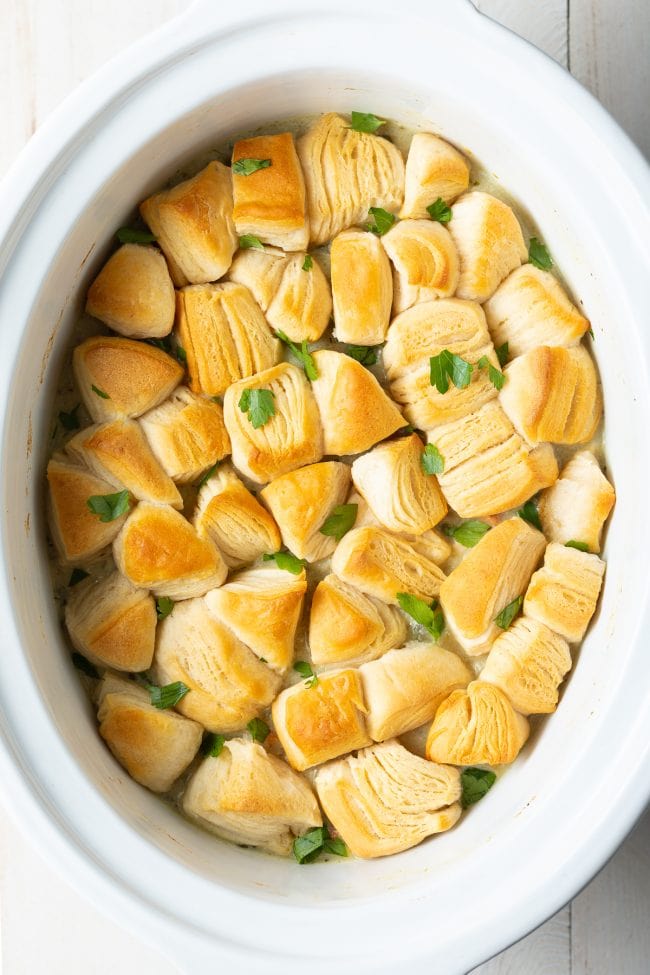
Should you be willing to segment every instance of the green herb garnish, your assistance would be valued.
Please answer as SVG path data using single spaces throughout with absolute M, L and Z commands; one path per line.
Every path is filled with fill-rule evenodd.
M 103 399 L 110 399 L 110 396 L 104 391 L 100 389 L 92 383 L 91 387 L 92 391 L 98 396 Z
M 540 531 L 542 531 L 542 527 L 539 514 L 538 509 L 533 500 L 528 500 L 518 512 L 518 516 Z
M 201 746 L 201 751 L 204 756 L 218 758 L 222 751 L 226 740 L 223 734 L 210 733 L 205 736 Z
M 310 664 L 306 661 L 296 661 L 293 665 L 293 669 L 305 679 L 305 687 L 310 688 L 316 686 L 318 683 L 318 677 L 313 670 Z
M 170 341 L 168 337 L 163 338 L 153 338 L 145 339 L 145 342 L 163 351 L 168 354 L 173 354 Z
M 116 236 L 119 242 L 123 244 L 125 243 L 148 244 L 157 241 L 157 236 L 147 230 L 143 230 L 127 227 L 123 227 L 116 232 Z
M 163 620 L 171 614 L 174 607 L 174 601 L 169 597 L 163 597 L 156 598 L 156 610 L 157 618 L 159 621 Z
M 584 552 L 589 552 L 589 546 L 587 543 L 577 540 L 571 540 L 565 543 L 565 547 L 572 548 Z
M 379 350 L 382 346 L 346 345 L 343 349 L 344 353 L 357 361 L 364 366 L 371 366 L 376 364 Z
M 255 430 L 263 426 L 274 416 L 276 412 L 274 400 L 276 395 L 269 389 L 248 388 L 243 391 L 239 401 L 239 407 L 241 411 L 246 413 L 250 422 Z
M 162 710 L 174 707 L 190 690 L 182 681 L 177 681 L 161 687 L 151 684 L 147 684 L 150 696 L 151 704 L 155 707 Z
M 313 260 L 312 255 L 306 254 L 302 266 L 302 271 L 310 271 L 313 267 Z
M 366 229 L 378 236 L 384 235 L 395 223 L 396 217 L 382 208 L 378 207 L 369 207 L 369 214 L 372 218 L 373 222 L 368 224 Z
M 320 533 L 324 535 L 334 537 L 338 542 L 354 525 L 357 517 L 358 507 L 356 503 L 337 505 L 320 528 Z
M 72 430 L 80 428 L 80 421 L 77 415 L 77 411 L 81 408 L 79 403 L 69 412 L 60 411 L 58 414 L 59 421 L 66 430 Z
M 425 473 L 429 475 L 436 475 L 444 472 L 445 462 L 438 448 L 432 444 L 427 444 L 424 448 L 421 458 L 421 465 Z
M 264 250 L 264 246 L 260 239 L 256 236 L 251 234 L 245 234 L 239 237 L 239 245 L 240 249 L 259 249 Z
M 473 365 L 447 349 L 443 349 L 438 356 L 430 357 L 430 385 L 435 386 L 442 395 L 448 391 L 450 378 L 456 388 L 463 389 L 469 385 L 473 369 Z
M 82 568 L 76 567 L 72 571 L 68 584 L 69 588 L 74 586 L 89 576 L 88 572 Z
M 278 568 L 289 572 L 295 575 L 299 575 L 307 565 L 306 560 L 298 558 L 289 551 L 279 551 L 275 553 L 263 555 L 263 561 L 275 561 Z
M 540 269 L 549 270 L 553 267 L 553 261 L 546 246 L 536 237 L 531 237 L 529 243 L 529 261 L 535 266 Z
M 366 113 L 351 111 L 351 128 L 358 132 L 374 134 L 381 126 L 386 125 L 386 120 L 381 119 L 371 113 Z
M 271 159 L 243 158 L 233 163 L 232 168 L 232 173 L 236 175 L 248 176 L 259 170 L 271 167 L 272 163 Z
M 448 223 L 452 217 L 452 210 L 444 201 L 440 196 L 433 203 L 426 208 L 429 215 L 432 220 L 442 223 Z
M 262 743 L 266 740 L 270 732 L 269 727 L 265 721 L 258 717 L 256 717 L 247 723 L 247 728 L 250 733 L 253 740 Z
M 509 356 L 509 344 L 506 340 L 501 346 L 497 347 L 495 351 L 500 365 L 502 368 L 508 362 Z
M 329 853 L 344 857 L 348 857 L 348 851 L 345 842 L 339 837 L 331 837 L 327 825 L 310 830 L 302 836 L 296 837 L 293 843 L 293 855 L 299 864 L 311 863 L 322 853 Z
M 505 382 L 505 375 L 490 362 L 487 356 L 483 355 L 478 361 L 477 366 L 480 369 L 487 369 L 488 373 L 488 377 L 493 386 L 499 391 L 502 389 Z
M 217 470 L 219 466 L 220 462 L 218 461 L 209 468 L 199 480 L 196 485 L 197 491 L 201 489 L 206 482 L 210 479 Z
M 307 342 L 303 340 L 299 348 L 284 332 L 278 330 L 276 333 L 277 337 L 288 347 L 301 364 L 309 381 L 315 381 L 318 377 L 318 370 L 315 361 L 309 351 Z
M 490 529 L 491 526 L 480 520 L 471 519 L 456 526 L 448 525 L 444 527 L 444 533 L 467 548 L 474 547 Z
M 72 654 L 72 661 L 74 666 L 79 670 L 88 676 L 95 679 L 99 678 L 99 673 L 93 664 L 80 654 L 76 652 Z
M 117 493 L 92 496 L 87 499 L 86 505 L 92 513 L 97 515 L 102 523 L 107 523 L 117 519 L 127 512 L 130 506 L 128 489 Z
M 497 616 L 494 621 L 502 630 L 507 630 L 519 612 L 523 601 L 523 596 L 519 595 L 507 605 L 501 611 Z
M 464 769 L 461 773 L 461 786 L 462 790 L 461 801 L 462 808 L 465 809 L 479 801 L 487 794 L 496 780 L 496 776 L 494 772 L 473 767 Z
M 426 629 L 435 641 L 439 640 L 445 628 L 444 616 L 435 599 L 431 604 L 409 593 L 399 592 L 396 595 L 400 608 Z

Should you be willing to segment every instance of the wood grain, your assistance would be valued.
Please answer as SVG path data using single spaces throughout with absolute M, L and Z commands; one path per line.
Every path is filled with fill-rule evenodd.
M 477 9 L 531 42 L 566 67 L 568 59 L 567 34 L 568 0 L 473 0 Z

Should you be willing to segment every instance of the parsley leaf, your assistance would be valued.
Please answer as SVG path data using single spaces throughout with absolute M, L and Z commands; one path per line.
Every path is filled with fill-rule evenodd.
M 270 732 L 270 728 L 264 720 L 258 717 L 256 717 L 247 723 L 247 728 L 251 735 L 253 740 L 262 743 L 266 740 Z
M 146 244 L 157 241 L 157 236 L 147 230 L 143 230 L 126 227 L 122 227 L 116 232 L 116 236 L 119 242 L 123 244 L 127 243 Z
M 386 125 L 386 120 L 383 120 L 371 113 L 366 113 L 351 111 L 351 128 L 358 132 L 374 134 L 381 126 Z
M 170 615 L 174 607 L 174 601 L 169 597 L 163 597 L 156 598 L 156 610 L 157 618 L 159 621 L 164 619 Z
M 279 551 L 275 553 L 263 555 L 263 561 L 275 561 L 278 568 L 289 572 L 295 575 L 299 575 L 307 565 L 306 560 L 298 558 L 288 551 Z
M 466 388 L 470 383 L 473 365 L 447 349 L 443 349 L 439 355 L 430 357 L 430 385 L 436 387 L 441 394 L 447 393 L 450 378 L 454 385 L 458 389 Z
M 494 772 L 473 767 L 464 769 L 461 773 L 461 786 L 462 790 L 461 799 L 462 808 L 465 809 L 479 801 L 487 794 L 496 780 L 496 776 Z
M 69 587 L 73 587 L 85 578 L 89 577 L 89 573 L 85 570 L 76 566 L 72 571 L 68 584 Z
M 223 749 L 226 740 L 223 734 L 209 733 L 204 739 L 201 746 L 201 750 L 202 754 L 208 757 L 219 757 Z
M 315 381 L 318 377 L 318 370 L 315 362 L 308 349 L 307 341 L 302 340 L 300 348 L 282 331 L 278 330 L 276 334 L 281 341 L 290 348 L 291 351 L 301 364 L 309 381 Z
M 509 342 L 507 341 L 500 346 L 496 348 L 496 352 L 497 358 L 501 367 L 502 367 L 508 362 L 509 356 Z
M 309 688 L 313 687 L 318 684 L 318 677 L 314 672 L 310 664 L 306 661 L 296 661 L 293 665 L 293 669 L 303 677 L 306 679 L 305 686 Z
M 271 390 L 254 388 L 248 388 L 243 391 L 239 401 L 239 407 L 242 412 L 246 412 L 249 420 L 255 430 L 263 426 L 274 416 L 276 412 L 274 400 L 275 396 Z
M 201 489 L 207 481 L 211 478 L 218 468 L 220 463 L 219 460 L 206 471 L 197 483 L 196 486 L 197 491 Z
M 480 520 L 471 519 L 456 526 L 448 525 L 444 527 L 444 533 L 467 548 L 474 547 L 490 529 L 491 526 Z
M 175 350 L 176 358 L 181 364 L 186 365 L 187 363 L 187 354 L 185 349 L 181 346 L 177 346 Z
M 493 386 L 499 391 L 502 389 L 505 382 L 505 375 L 490 362 L 487 356 L 483 355 L 478 361 L 477 366 L 480 369 L 488 369 L 488 377 Z
M 236 175 L 248 176 L 259 170 L 271 167 L 272 163 L 271 159 L 244 158 L 236 161 L 232 164 L 232 173 Z
M 302 266 L 302 271 L 310 271 L 313 267 L 313 260 L 312 255 L 306 254 Z
M 444 616 L 436 600 L 430 604 L 416 596 L 399 591 L 396 595 L 400 608 L 426 629 L 435 641 L 439 640 L 445 628 Z
M 346 345 L 343 350 L 344 353 L 357 361 L 364 366 L 370 366 L 375 365 L 377 361 L 378 351 L 382 346 Z
M 538 530 L 542 531 L 542 527 L 537 507 L 533 500 L 528 500 L 518 512 L 519 517 L 526 521 Z
M 501 611 L 497 616 L 494 621 L 501 629 L 506 630 L 508 629 L 519 612 L 523 601 L 523 596 L 519 595 L 507 605 Z
M 320 533 L 324 535 L 334 537 L 338 542 L 354 525 L 357 517 L 358 507 L 356 503 L 337 505 L 320 528 Z
M 168 354 L 173 354 L 169 337 L 163 338 L 150 338 L 144 340 L 146 343 L 158 348 Z
M 239 237 L 239 245 L 240 249 L 260 249 L 264 250 L 264 246 L 260 239 L 256 236 L 251 234 L 245 234 Z
M 92 513 L 97 515 L 102 523 L 107 523 L 117 519 L 129 511 L 130 503 L 128 490 L 124 490 L 118 493 L 92 496 L 87 499 L 86 505 Z
M 312 863 L 322 852 L 331 853 L 343 857 L 348 857 L 348 852 L 345 842 L 339 837 L 331 837 L 327 825 L 310 830 L 302 836 L 295 838 L 293 844 L 293 855 L 299 864 Z
M 79 670 L 91 678 L 98 679 L 100 675 L 94 665 L 79 653 L 76 652 L 72 654 L 72 661 L 74 666 Z
M 444 468 L 445 464 L 444 459 L 435 445 L 431 444 L 427 444 L 424 449 L 421 458 L 421 465 L 425 473 L 429 475 L 436 475 L 444 472 Z
M 565 547 L 572 548 L 584 552 L 589 552 L 589 547 L 587 543 L 581 541 L 575 540 L 571 540 L 565 543 Z
M 392 226 L 395 223 L 396 217 L 382 208 L 378 207 L 369 207 L 369 214 L 373 219 L 374 222 L 367 225 L 366 229 L 378 236 L 384 235 Z
M 189 692 L 190 688 L 181 681 L 177 681 L 161 687 L 151 684 L 147 684 L 150 696 L 151 704 L 155 707 L 161 710 L 172 708 Z
M 452 210 L 444 201 L 440 196 L 433 203 L 426 208 L 431 220 L 443 223 L 448 223 L 452 217 Z
M 77 413 L 80 407 L 79 403 L 69 412 L 60 411 L 58 414 L 58 418 L 65 430 L 70 430 L 79 429 L 80 423 Z
M 553 261 L 546 246 L 536 237 L 531 237 L 529 243 L 529 261 L 535 266 L 540 269 L 549 270 L 553 267 Z
M 105 392 L 93 384 L 91 386 L 92 391 L 98 396 L 103 399 L 110 399 L 110 395 Z

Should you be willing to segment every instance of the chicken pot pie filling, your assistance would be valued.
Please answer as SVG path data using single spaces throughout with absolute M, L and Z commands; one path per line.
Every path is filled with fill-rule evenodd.
M 90 285 L 69 368 L 62 375 L 47 483 L 53 580 L 73 658 L 96 708 L 99 734 L 118 763 L 135 781 L 171 802 L 189 819 L 223 839 L 308 863 L 337 856 L 377 857 L 398 853 L 456 825 L 526 745 L 532 726 L 557 708 L 574 653 L 595 614 L 603 581 L 602 532 L 616 498 L 602 465 L 602 397 L 588 321 L 566 291 L 546 246 L 467 156 L 435 133 L 410 133 L 371 113 L 354 111 L 350 117 L 332 113 L 247 138 L 141 203 L 137 221 L 116 231 L 117 244 Z

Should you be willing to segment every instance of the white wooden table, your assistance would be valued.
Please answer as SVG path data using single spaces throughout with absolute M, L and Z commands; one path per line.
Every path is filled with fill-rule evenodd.
M 189 0 L 0 0 L 0 89 L 3 93 L 0 177 L 32 132 L 69 91 L 118 50 L 186 7 Z M 105 975 L 118 971 L 123 975 L 177 975 L 175 967 L 94 910 L 40 859 L 0 808 L 0 970 L 6 975 Z M 475 971 L 474 975 L 640 975 L 650 974 L 650 817 L 649 813 L 602 873 L 574 901 L 533 934 Z M 474 0 L 480 9 L 541 47 L 589 87 L 650 157 L 650 0 Z

